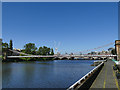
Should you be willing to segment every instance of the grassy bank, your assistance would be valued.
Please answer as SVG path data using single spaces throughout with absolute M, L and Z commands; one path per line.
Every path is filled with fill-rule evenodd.
M 10 59 L 2 60 L 2 62 L 15 62 L 28 61 L 42 61 L 55 60 L 52 58 L 18 58 L 16 59 Z

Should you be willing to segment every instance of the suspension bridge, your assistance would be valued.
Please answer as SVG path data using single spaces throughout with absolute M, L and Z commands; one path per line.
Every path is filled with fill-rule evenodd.
M 117 57 L 117 55 L 107 54 L 109 55 L 102 54 L 104 55 L 95 55 L 81 54 L 83 55 L 79 54 L 75 54 L 71 55 L 72 54 L 66 55 L 62 54 L 64 55 L 56 55 L 58 54 L 54 55 L 32 55 L 17 51 L 18 50 L 11 50 L 9 49 L 10 52 L 15 53 L 11 56 L 10 56 L 5 57 L 11 59 L 14 58 L 43 58 L 43 57 L 47 58 L 62 59 L 104 59 L 108 58 L 108 59 L 112 58 Z M 114 44 L 115 43 L 110 43 L 106 45 L 105 45 L 95 48 L 87 50 L 81 51 L 79 52 L 87 52 L 92 51 L 106 47 L 107 47 Z M 24 56 L 19 56 L 22 55 Z

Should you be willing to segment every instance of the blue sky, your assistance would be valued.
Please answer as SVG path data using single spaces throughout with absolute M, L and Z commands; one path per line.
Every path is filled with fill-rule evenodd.
M 3 19 L 2 22 L 2 37 L 4 42 L 9 42 L 10 39 L 12 39 L 14 44 L 14 48 L 20 48 L 22 49 L 25 44 L 31 42 L 31 43 L 35 43 L 37 47 L 42 46 L 47 46 L 53 48 L 58 46 L 58 51 L 62 52 L 63 53 L 67 52 L 69 53 L 73 52 L 77 52 L 97 47 L 113 42 L 118 39 L 118 3 L 112 2 L 94 3 L 96 2 L 82 2 L 76 3 L 72 2 L 70 3 L 66 2 L 57 3 L 53 2 L 45 3 L 40 2 L 34 3 L 33 2 L 29 3 L 30 2 L 24 3 L 26 2 L 20 3 L 14 3 L 10 2 L 12 3 L 3 3 L 2 10 Z M 61 44 L 57 45 L 59 42 Z M 111 47 L 114 45 L 110 46 Z

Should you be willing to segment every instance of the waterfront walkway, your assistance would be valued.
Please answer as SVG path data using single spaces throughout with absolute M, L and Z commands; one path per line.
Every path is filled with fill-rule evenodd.
M 114 88 L 115 90 L 115 88 L 120 90 L 118 84 L 117 78 L 116 78 L 114 70 L 113 72 L 113 68 L 114 62 L 112 60 L 107 60 L 107 63 L 106 61 L 102 69 L 93 83 L 90 88 Z

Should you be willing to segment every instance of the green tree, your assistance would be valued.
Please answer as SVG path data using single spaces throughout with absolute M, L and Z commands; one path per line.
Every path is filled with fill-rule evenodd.
M 54 52 L 52 47 L 51 51 L 51 55 L 54 55 Z
M 111 51 L 115 48 L 109 48 L 108 51 Z
M 50 55 L 50 51 L 51 49 L 50 48 L 46 48 L 46 54 L 49 55 Z
M 28 54 L 36 54 L 36 50 L 37 48 L 34 43 L 29 43 L 25 45 L 24 46 L 24 52 Z
M 42 55 L 42 52 L 43 48 L 41 47 L 40 46 L 37 52 L 38 55 Z
M 116 52 L 114 48 L 113 48 L 111 52 L 111 54 L 116 55 Z
M 116 53 L 115 48 L 109 48 L 108 50 L 111 54 L 116 55 Z
M 8 48 L 8 43 L 2 43 L 2 48 Z
M 41 47 L 40 46 L 37 52 L 38 55 L 50 55 L 51 51 L 51 49 L 45 46 Z
M 98 52 L 98 56 L 99 55 L 102 53 Z
M 9 47 L 9 49 L 13 50 L 13 45 L 12 40 L 10 40 Z
M 47 55 L 47 47 L 45 46 L 43 46 L 42 55 Z
M 50 55 L 50 48 L 49 48 L 45 46 L 43 46 L 42 51 L 42 55 Z
M 8 50 L 8 43 L 2 43 L 2 52 L 3 52 Z
M 94 55 L 97 53 L 93 51 L 92 50 L 91 54 Z

